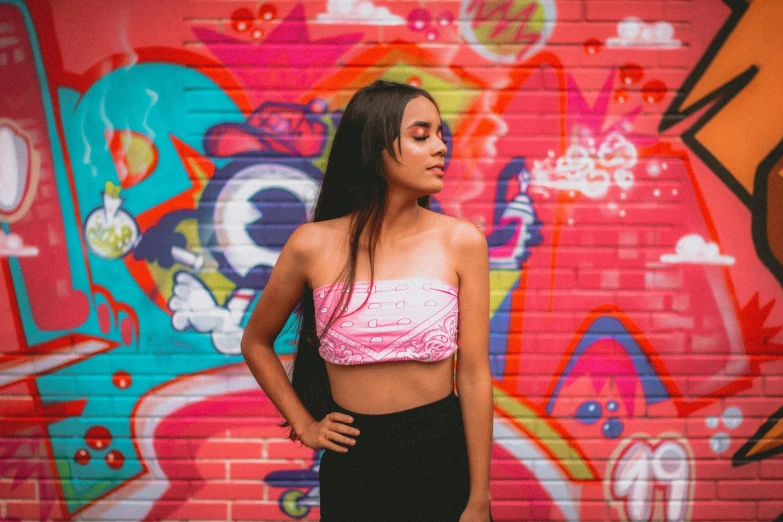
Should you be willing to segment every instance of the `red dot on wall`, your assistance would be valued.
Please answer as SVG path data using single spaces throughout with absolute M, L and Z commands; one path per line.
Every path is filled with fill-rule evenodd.
M 620 67 L 618 74 L 621 82 L 627 86 L 638 83 L 642 78 L 644 74 L 643 68 L 637 64 L 631 63 L 626 63 Z
M 253 26 L 255 18 L 252 11 L 247 8 L 240 8 L 233 11 L 231 18 L 232 28 L 238 32 L 245 32 Z
M 129 388 L 132 383 L 132 379 L 130 374 L 125 371 L 121 370 L 114 373 L 112 377 L 112 381 L 115 386 L 120 389 L 125 389 Z
M 622 88 L 619 88 L 614 91 L 613 96 L 614 101 L 621 104 L 627 102 L 629 94 L 627 90 Z
M 105 449 L 111 442 L 112 436 L 108 429 L 103 426 L 93 426 L 87 430 L 85 437 L 85 441 L 90 448 L 97 450 Z
M 406 81 L 407 84 L 414 87 L 420 87 L 421 85 L 421 80 L 419 77 L 415 76 L 410 76 Z
M 603 45 L 601 41 L 595 38 L 588 38 L 583 44 L 583 48 L 585 53 L 589 55 L 594 55 L 598 54 L 601 50 Z
M 118 469 L 122 467 L 124 463 L 125 457 L 120 451 L 116 450 L 112 450 L 106 454 L 105 459 L 106 464 L 112 469 Z
M 97 309 L 97 313 L 98 323 L 101 331 L 105 334 L 109 332 L 111 325 L 109 309 L 106 304 L 100 304 Z
M 408 27 L 414 31 L 423 31 L 431 24 L 431 16 L 428 10 L 423 8 L 416 8 L 411 10 L 407 17 Z
M 641 90 L 642 96 L 645 101 L 649 103 L 658 103 L 664 98 L 668 90 L 664 82 L 657 80 L 652 80 L 645 83 Z
M 134 332 L 133 324 L 129 317 L 125 317 L 121 322 L 120 327 L 120 331 L 122 340 L 125 345 L 130 345 L 133 339 L 133 330 Z
M 259 40 L 263 38 L 264 34 L 263 30 L 259 28 L 252 30 L 251 37 L 255 40 Z
M 442 26 L 446 26 L 452 23 L 454 19 L 454 15 L 449 11 L 442 11 L 437 17 L 437 23 Z
M 82 448 L 75 452 L 74 456 L 74 460 L 77 464 L 84 465 L 88 464 L 91 458 L 89 453 L 86 449 Z
M 268 4 L 262 4 L 259 9 L 259 18 L 265 21 L 269 21 L 274 19 L 278 13 L 274 5 Z

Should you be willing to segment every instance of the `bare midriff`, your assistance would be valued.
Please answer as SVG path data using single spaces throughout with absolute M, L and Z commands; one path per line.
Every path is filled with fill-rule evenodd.
M 384 362 L 347 366 L 326 363 L 334 401 L 342 407 L 357 413 L 380 414 L 396 412 L 434 402 L 447 396 L 453 389 L 453 356 L 438 362 L 402 361 Z

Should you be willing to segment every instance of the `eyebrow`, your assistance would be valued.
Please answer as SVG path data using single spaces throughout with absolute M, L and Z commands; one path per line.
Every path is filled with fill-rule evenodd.
M 416 121 L 407 127 L 409 129 L 413 127 L 422 127 L 428 129 L 432 128 L 432 124 L 428 121 Z M 442 124 L 438 124 L 437 130 L 442 130 Z

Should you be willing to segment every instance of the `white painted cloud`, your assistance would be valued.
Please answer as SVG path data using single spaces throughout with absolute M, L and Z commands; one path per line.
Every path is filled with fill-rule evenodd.
M 681 263 L 723 265 L 733 265 L 735 262 L 735 258 L 731 256 L 721 254 L 719 246 L 713 242 L 707 242 L 699 234 L 689 234 L 684 236 L 678 241 L 673 254 L 662 254 L 659 260 L 664 263 L 680 264 Z
M 674 29 L 671 24 L 665 21 L 661 21 L 653 23 L 647 23 L 635 17 L 629 17 L 618 22 L 617 29 L 617 36 L 613 37 L 607 38 L 606 43 L 607 47 L 629 47 L 627 46 L 646 47 L 676 48 L 681 46 L 682 42 L 674 38 Z
M 388 8 L 375 6 L 371 1 L 363 0 L 327 0 L 326 8 L 326 12 L 317 15 L 316 21 L 326 23 L 357 22 L 370 23 L 376 25 L 401 25 L 405 23 L 404 18 L 391 13 Z
M 610 132 L 596 150 L 594 138 L 589 138 L 586 145 L 572 143 L 563 156 L 555 158 L 553 150 L 543 161 L 533 160 L 532 177 L 531 184 L 536 187 L 543 187 L 558 190 L 580 192 L 586 196 L 594 199 L 604 196 L 613 184 L 623 190 L 629 190 L 634 184 L 634 175 L 632 171 L 638 160 L 638 152 L 634 144 L 617 132 Z
M 28 257 L 38 255 L 39 251 L 37 247 L 33 246 L 25 246 L 22 238 L 15 234 L 5 234 L 5 232 L 0 229 L 0 257 Z

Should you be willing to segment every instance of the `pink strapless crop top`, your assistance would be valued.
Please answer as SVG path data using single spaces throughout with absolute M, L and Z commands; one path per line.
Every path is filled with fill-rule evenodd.
M 457 348 L 458 300 L 458 288 L 445 282 L 428 278 L 409 278 L 405 279 L 375 281 L 371 289 L 368 282 L 357 282 L 354 286 L 354 292 L 343 316 L 337 318 L 328 331 L 323 332 L 340 297 L 340 292 L 348 293 L 348 286 L 343 282 L 314 289 L 313 294 L 315 309 L 316 329 L 321 341 L 319 352 L 324 360 L 338 365 L 352 365 L 388 361 L 440 361 L 452 355 Z M 371 294 L 364 306 L 359 308 L 369 292 Z

